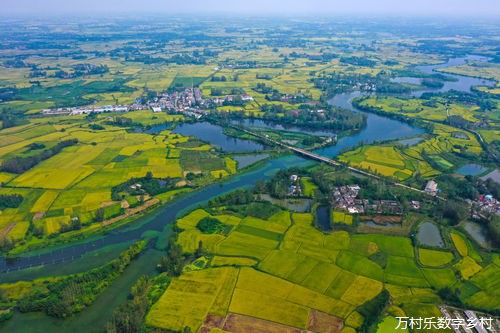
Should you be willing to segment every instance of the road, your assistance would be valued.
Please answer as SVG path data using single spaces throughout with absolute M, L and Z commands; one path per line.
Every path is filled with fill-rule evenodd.
M 241 127 L 230 125 L 232 127 L 238 130 L 242 131 L 246 133 L 262 139 L 270 143 L 293 151 L 298 154 L 317 161 L 323 162 L 330 165 L 337 166 L 343 166 L 352 171 L 373 178 L 386 181 L 386 179 L 363 170 L 350 166 L 346 166 L 336 161 L 320 155 L 314 153 L 310 151 L 287 145 L 283 143 L 257 133 L 251 131 Z M 419 189 L 397 182 L 391 183 L 396 186 L 420 193 L 435 197 L 439 199 L 444 200 L 444 199 L 440 197 Z

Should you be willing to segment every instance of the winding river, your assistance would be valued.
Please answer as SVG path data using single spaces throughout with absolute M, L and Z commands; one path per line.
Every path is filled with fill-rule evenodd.
M 0 258 L 0 282 L 21 280 L 53 275 L 75 273 L 102 265 L 132 242 L 144 238 L 158 237 L 158 247 L 162 248 L 168 236 L 172 222 L 187 211 L 205 203 L 210 199 L 235 189 L 253 186 L 258 180 L 269 178 L 280 169 L 296 166 L 306 166 L 312 162 L 296 155 L 289 155 L 265 161 L 256 168 L 235 176 L 219 184 L 214 184 L 175 200 L 147 216 L 140 218 L 132 224 L 118 228 L 106 234 L 69 245 L 29 254 L 16 258 Z M 336 145 L 316 150 L 318 154 L 332 158 L 349 148 L 378 141 L 406 138 L 423 134 L 423 130 L 384 116 L 368 113 L 364 113 L 367 117 L 367 126 L 358 133 L 341 138 Z M 94 322 L 93 327 L 99 330 L 116 307 L 111 301 L 115 296 L 113 291 L 105 291 L 88 310 L 82 312 L 73 326 L 67 321 L 57 320 L 38 314 L 16 314 L 14 318 L 0 325 L 0 331 L 11 331 L 16 327 L 23 327 L 22 320 L 32 321 L 31 327 L 38 323 L 41 332 L 52 331 L 66 331 L 70 329 L 76 333 L 82 331 L 82 321 Z M 151 249 L 134 261 L 126 274 L 114 283 L 123 284 L 125 290 L 119 290 L 124 294 L 139 275 L 144 273 L 144 267 L 153 267 L 160 257 L 162 252 Z M 452 89 L 467 91 L 474 85 L 490 85 L 492 81 L 455 75 L 450 75 L 460 80 L 455 82 L 446 82 L 445 86 L 437 92 Z M 351 105 L 352 99 L 361 96 L 360 91 L 336 95 L 330 100 L 329 104 L 348 109 L 354 112 L 362 112 Z M 463 64 L 467 58 L 456 58 L 443 64 L 418 67 L 421 71 L 429 73 L 439 68 Z M 266 123 L 259 121 L 251 123 L 248 119 L 244 125 L 271 127 L 278 129 L 309 131 L 304 129 L 294 128 L 286 128 L 280 125 Z M 260 146 L 245 141 L 245 150 L 261 150 Z M 311 134 L 330 136 L 335 136 L 334 132 L 310 131 Z M 222 128 L 214 128 L 210 125 L 210 131 L 220 139 Z M 231 151 L 239 150 L 234 140 L 227 140 Z M 190 126 L 184 129 L 196 135 L 200 129 Z M 205 134 L 202 139 L 211 142 L 211 137 Z M 219 147 L 224 148 L 226 142 L 219 141 Z M 94 308 L 99 308 L 99 316 L 95 315 Z M 84 325 L 83 330 L 88 329 L 89 325 Z M 184 134 L 182 129 L 177 132 Z M 100 318 L 98 323 L 95 318 Z
M 44 252 L 12 259 L 0 258 L 0 272 L 7 272 L 29 268 L 42 265 L 46 266 L 77 261 L 84 255 L 111 245 L 126 243 L 142 238 L 146 233 L 161 235 L 168 224 L 174 221 L 177 217 L 185 212 L 206 202 L 211 198 L 241 187 L 249 187 L 255 184 L 257 180 L 268 178 L 280 169 L 310 163 L 299 156 L 291 155 L 266 161 L 258 168 L 231 178 L 220 184 L 212 185 L 183 197 L 168 204 L 151 215 L 141 218 L 132 225 L 121 227 L 104 235 L 68 246 L 48 250 Z M 353 107 L 351 103 L 352 99 L 361 96 L 361 92 L 356 91 L 336 95 L 328 102 L 332 105 L 363 113 L 367 115 L 367 124 L 365 128 L 357 133 L 341 138 L 336 145 L 323 148 L 314 152 L 332 159 L 343 151 L 361 144 L 367 144 L 375 142 L 416 136 L 423 133 L 422 129 L 411 126 L 409 124 L 380 115 L 369 113 L 365 113 Z M 492 84 L 492 81 L 454 75 L 460 79 L 456 82 L 447 82 L 446 89 L 458 89 L 466 92 L 474 85 Z M 429 73 L 436 69 L 463 64 L 467 59 L 480 60 L 486 60 L 485 57 L 471 57 L 451 59 L 443 64 L 417 67 L 423 72 Z M 220 139 L 222 128 L 217 129 L 215 125 L 209 125 L 205 123 L 195 123 L 188 127 L 189 133 L 196 135 L 196 130 L 191 126 L 202 126 L 201 131 L 208 126 L 213 133 Z M 261 146 L 245 143 L 245 150 L 259 150 Z M 251 126 L 268 126 L 284 128 L 280 125 L 270 125 L 263 122 L 254 122 Z M 211 137 L 204 134 L 203 139 L 210 142 Z M 234 141 L 230 140 L 231 148 L 235 148 Z M 317 130 L 312 133 L 321 135 Z M 178 133 L 185 132 L 179 129 Z

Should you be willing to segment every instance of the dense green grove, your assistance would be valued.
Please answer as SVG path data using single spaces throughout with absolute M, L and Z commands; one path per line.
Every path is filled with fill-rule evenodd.
M 17 304 L 17 309 L 22 312 L 29 312 L 42 311 L 50 316 L 63 318 L 68 317 L 78 312 L 92 304 L 96 297 L 112 283 L 114 279 L 121 275 L 126 267 L 143 251 L 147 244 L 145 240 L 134 244 L 116 259 L 101 267 L 79 274 L 73 275 L 52 281 L 48 281 L 44 287 L 36 287 L 28 294 L 19 300 Z

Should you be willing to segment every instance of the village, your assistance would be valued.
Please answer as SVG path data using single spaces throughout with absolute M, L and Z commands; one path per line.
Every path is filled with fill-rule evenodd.
M 154 112 L 161 112 L 166 111 L 187 113 L 185 114 L 199 118 L 208 109 L 219 106 L 237 103 L 242 104 L 253 101 L 253 97 L 247 94 L 227 95 L 223 97 L 211 98 L 203 98 L 201 89 L 192 87 L 193 88 L 186 88 L 181 91 L 165 92 L 155 97 L 151 100 L 145 101 L 140 98 L 136 99 L 133 104 L 125 105 L 85 106 L 76 107 L 45 109 L 40 112 L 45 115 L 77 115 L 94 113 L 115 112 L 124 112 L 150 109 Z
M 472 206 L 471 213 L 471 217 L 476 220 L 485 219 L 489 219 L 489 217 L 500 216 L 500 201 L 495 198 L 491 195 L 480 195 L 474 200 L 466 200 Z
M 403 215 L 403 206 L 398 201 L 392 200 L 374 200 L 371 202 L 367 199 L 357 199 L 357 198 L 361 189 L 360 185 L 355 184 L 351 185 L 336 187 L 332 190 L 333 201 L 333 205 L 336 210 L 345 211 L 351 214 L 363 214 L 367 213 L 372 214 L 378 214 Z M 419 201 L 410 201 L 410 208 L 414 210 L 419 210 L 421 206 Z

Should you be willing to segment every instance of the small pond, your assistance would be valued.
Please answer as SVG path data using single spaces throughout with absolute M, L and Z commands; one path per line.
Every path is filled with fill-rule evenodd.
M 369 220 L 371 221 L 360 221 L 359 224 L 362 225 L 369 227 L 380 228 L 386 228 L 391 229 L 398 228 L 402 228 L 402 224 L 400 223 L 383 223 L 385 224 L 375 223 L 376 222 Z
M 417 240 L 422 244 L 430 246 L 440 247 L 444 247 L 444 242 L 439 229 L 437 225 L 431 222 L 424 222 L 419 226 L 417 236 Z
M 278 199 L 274 198 L 267 194 L 264 194 L 259 197 L 263 200 L 265 200 L 277 205 L 288 209 L 292 211 L 301 213 L 310 212 L 312 204 L 312 199 Z
M 238 169 L 242 169 L 266 158 L 270 155 L 267 154 L 252 154 L 248 155 L 235 155 L 231 157 L 238 162 Z
M 478 243 L 483 247 L 489 247 L 490 243 L 486 236 L 486 231 L 483 226 L 480 225 L 476 223 L 470 222 L 465 222 L 464 224 L 464 228 L 471 237 Z
M 472 164 L 466 164 L 457 170 L 457 173 L 463 175 L 471 175 L 473 176 L 478 175 L 486 171 L 488 169 L 478 164 L 470 163 Z
M 329 206 L 319 206 L 316 211 L 317 224 L 320 230 L 325 231 L 331 230 L 330 215 L 330 210 Z

